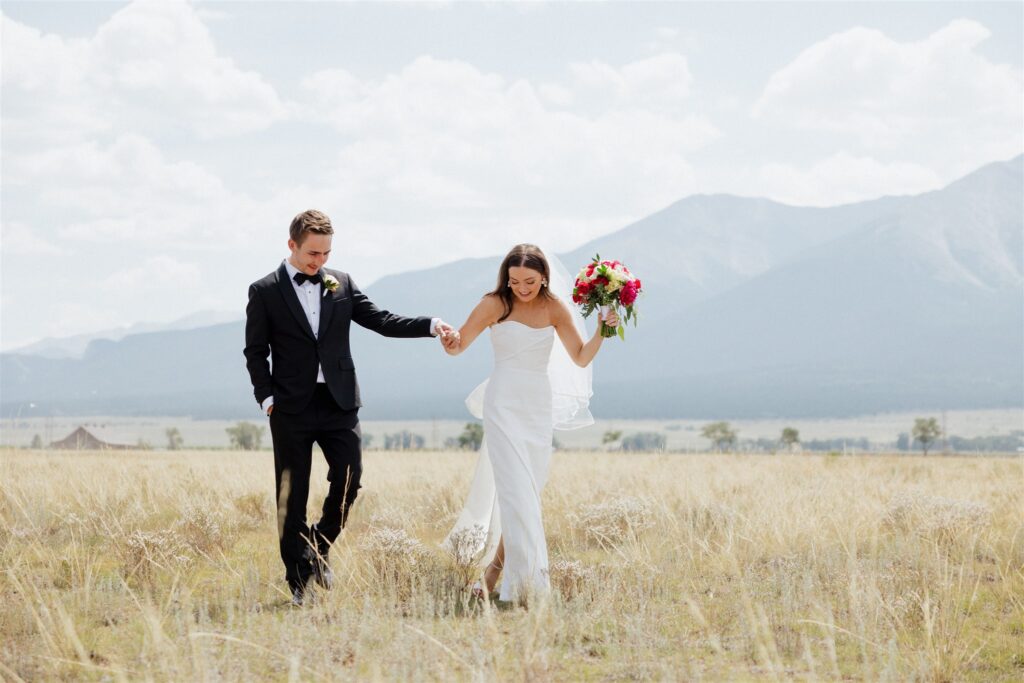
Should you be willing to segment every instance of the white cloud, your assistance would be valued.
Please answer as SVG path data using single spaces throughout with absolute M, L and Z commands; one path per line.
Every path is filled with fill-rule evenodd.
M 68 218 L 61 222 L 56 232 L 64 240 L 91 242 L 123 242 L 158 247 L 173 244 L 194 244 L 201 241 L 211 225 L 238 228 L 246 209 L 256 206 L 254 201 L 227 191 L 218 177 L 193 161 L 169 161 L 153 142 L 137 134 L 124 134 L 108 145 L 92 142 L 50 148 L 33 155 L 13 156 L 8 163 L 13 189 L 30 191 L 50 209 L 61 209 Z
M 48 257 L 66 253 L 65 250 L 36 233 L 25 223 L 15 221 L 13 222 L 5 222 L 0 228 L 0 244 L 5 255 L 14 255 L 32 257 Z
M 716 41 L 716 37 L 705 29 L 699 29 L 692 26 L 686 28 L 674 26 L 661 26 L 653 30 L 653 38 L 645 43 L 646 51 L 651 54 L 660 54 L 668 52 L 680 52 L 690 55 L 701 54 L 705 52 L 709 41 Z
M 679 103 L 687 94 L 691 79 L 683 56 L 666 55 L 618 67 L 594 63 L 575 69 L 569 82 L 534 84 L 485 72 L 465 62 L 420 57 L 396 72 L 374 80 L 362 80 L 339 68 L 318 72 L 303 80 L 308 97 L 303 116 L 328 122 L 354 141 L 340 148 L 336 170 L 326 183 L 342 189 L 350 219 L 403 223 L 413 214 L 427 223 L 443 214 L 449 229 L 464 234 L 499 218 L 510 227 L 544 215 L 552 226 L 561 221 L 595 220 L 610 216 L 640 216 L 694 190 L 694 176 L 687 154 L 710 144 L 719 134 L 714 125 L 702 117 L 666 110 L 669 102 Z M 571 108 L 578 95 L 600 98 L 606 103 L 595 112 Z M 503 239 L 507 230 L 498 230 L 494 239 Z M 657 102 L 659 106 L 643 107 L 643 101 Z
M 52 315 L 46 316 L 45 320 L 34 329 L 31 337 L 8 344 L 12 348 L 46 337 L 60 337 L 119 327 L 126 324 L 126 318 L 123 311 L 108 305 L 99 305 L 85 299 L 72 302 L 65 301 L 57 303 L 52 309 Z
M 771 76 L 751 113 L 755 119 L 787 128 L 796 128 L 839 146 L 891 160 L 912 158 L 929 166 L 943 168 L 952 176 L 963 174 L 982 164 L 1019 153 L 1023 147 L 1022 130 L 1024 82 L 1019 71 L 1005 64 L 995 64 L 974 49 L 991 35 L 989 30 L 978 22 L 960 18 L 920 41 L 901 43 L 876 30 L 858 27 L 831 36 L 802 51 L 797 58 Z
M 776 163 L 763 165 L 752 182 L 758 189 L 757 195 L 770 197 L 784 203 L 803 206 L 828 206 L 872 199 L 886 195 L 916 194 L 936 189 L 945 184 L 936 172 L 918 164 L 901 162 L 883 163 L 869 157 L 855 156 L 845 152 L 839 152 L 805 169 L 788 164 Z
M 598 93 L 600 97 L 636 106 L 674 109 L 683 103 L 689 95 L 693 79 L 687 60 L 683 55 L 676 53 L 664 53 L 616 68 L 602 61 L 580 62 L 569 66 L 577 87 Z
M 258 74 L 238 68 L 232 60 L 219 54 L 207 29 L 191 4 L 178 2 L 135 2 L 118 11 L 88 39 L 66 39 L 25 26 L 6 16 L 0 17 L 4 39 L 2 48 L 5 109 L 4 120 L 8 136 L 24 142 L 83 140 L 94 134 L 126 129 L 144 133 L 183 127 L 202 137 L 228 136 L 263 129 L 288 114 L 273 87 Z
M 126 292 L 126 298 L 135 298 L 157 291 L 171 289 L 178 294 L 186 293 L 197 288 L 201 283 L 200 269 L 194 263 L 185 263 L 167 255 L 160 255 L 146 259 L 141 265 L 122 269 L 110 274 L 99 283 L 100 288 L 112 292 Z
M 573 101 L 573 94 L 570 89 L 557 84 L 549 83 L 538 86 L 538 92 L 541 98 L 546 102 L 558 107 L 567 107 L 571 105 Z

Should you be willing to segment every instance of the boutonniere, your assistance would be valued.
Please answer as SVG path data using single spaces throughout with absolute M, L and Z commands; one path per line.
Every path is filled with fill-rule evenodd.
M 325 292 L 330 292 L 332 293 L 338 290 L 339 284 L 340 284 L 338 280 L 329 274 L 325 274 L 322 279 Z

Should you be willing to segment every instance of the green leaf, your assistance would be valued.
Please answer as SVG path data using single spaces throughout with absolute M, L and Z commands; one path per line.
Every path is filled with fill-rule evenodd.
M 617 330 L 619 338 L 624 341 L 625 335 L 625 327 L 620 325 Z

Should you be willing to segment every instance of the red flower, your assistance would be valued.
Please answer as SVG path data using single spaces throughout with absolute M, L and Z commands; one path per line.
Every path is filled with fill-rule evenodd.
M 634 281 L 629 281 L 621 288 L 620 299 L 621 303 L 625 306 L 629 306 L 633 304 L 637 297 L 637 289 Z
M 638 278 L 634 278 L 633 283 L 634 281 L 635 287 L 637 291 L 641 290 L 642 286 L 641 280 Z
M 604 276 L 600 276 L 595 279 L 593 285 L 596 286 L 604 287 L 609 284 L 609 280 Z

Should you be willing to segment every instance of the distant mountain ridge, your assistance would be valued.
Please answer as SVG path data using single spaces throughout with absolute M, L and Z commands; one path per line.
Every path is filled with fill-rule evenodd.
M 572 271 L 597 253 L 625 261 L 644 281 L 640 326 L 628 329 L 625 343 L 610 339 L 595 362 L 594 414 L 610 417 L 729 417 L 842 415 L 921 408 L 983 408 L 1024 406 L 1024 157 L 990 164 L 942 189 L 916 196 L 890 197 L 831 208 L 792 207 L 763 199 L 718 195 L 693 195 L 618 231 L 559 256 Z M 60 411 L 252 416 L 255 406 L 242 360 L 243 324 L 236 322 L 190 330 L 133 335 L 116 342 L 94 342 L 80 360 L 53 360 L 27 354 L 0 354 L 3 415 L 8 416 L 27 400 Z M 367 418 L 469 418 L 461 400 L 490 370 L 487 334 L 456 360 L 446 357 L 432 340 L 388 340 L 355 327 L 353 343 Z M 462 261 L 382 278 L 366 291 L 379 306 L 401 313 L 438 315 L 459 325 L 482 294 L 494 287 L 500 256 Z M 144 358 L 161 358 L 170 353 L 174 363 L 140 372 Z
M 9 351 L 14 354 L 23 354 L 55 359 L 62 358 L 81 358 L 85 353 L 90 343 L 96 340 L 105 340 L 116 341 L 132 335 L 161 331 L 194 329 L 237 320 L 244 318 L 244 312 L 230 311 L 199 311 L 167 323 L 157 323 L 143 322 L 96 332 L 57 338 L 46 338 Z

